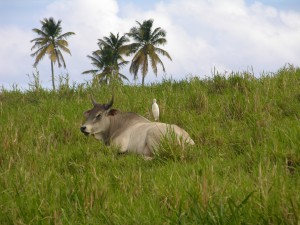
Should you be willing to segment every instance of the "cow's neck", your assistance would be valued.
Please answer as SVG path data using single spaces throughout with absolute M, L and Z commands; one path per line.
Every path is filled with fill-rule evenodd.
M 104 139 L 103 140 L 107 143 L 108 143 L 115 138 L 120 135 L 126 130 L 132 126 L 137 123 L 143 122 L 144 123 L 151 122 L 145 118 L 138 115 L 134 113 L 130 112 L 126 112 L 122 113 L 121 112 L 113 116 L 110 116 L 109 119 L 110 122 L 108 132 L 105 134 L 103 134 Z
M 109 145 L 110 143 L 108 136 L 106 133 L 101 132 L 99 133 L 94 134 L 94 137 L 98 140 L 100 140 L 104 142 L 106 144 L 104 145 Z
M 124 123 L 120 122 L 122 121 L 122 118 L 119 113 L 118 115 L 111 116 L 109 119 L 110 119 L 110 122 L 109 129 L 106 135 L 107 135 L 107 138 L 110 139 L 114 136 L 117 131 L 123 127 Z
M 109 130 L 107 134 L 107 136 L 110 140 L 111 139 L 117 136 L 129 127 L 134 121 L 134 120 L 128 118 L 128 115 L 131 113 L 126 113 L 126 112 L 124 113 L 119 113 L 109 118 L 110 120 Z

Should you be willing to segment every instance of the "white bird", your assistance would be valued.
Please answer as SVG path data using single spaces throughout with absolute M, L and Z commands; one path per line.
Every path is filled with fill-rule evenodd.
M 152 113 L 155 120 L 155 121 L 159 120 L 159 107 L 157 103 L 156 104 L 156 99 L 153 99 L 152 109 Z

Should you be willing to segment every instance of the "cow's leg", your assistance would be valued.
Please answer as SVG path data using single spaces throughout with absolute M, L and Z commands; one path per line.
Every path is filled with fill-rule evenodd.
M 147 144 L 147 142 L 143 150 L 143 155 L 145 159 L 148 158 L 152 159 L 153 153 L 153 152 L 152 148 L 149 148 Z
M 155 130 L 153 129 L 152 129 L 147 133 L 146 140 L 146 145 L 144 151 L 144 155 L 150 155 L 150 156 L 154 155 L 155 147 L 156 149 L 159 145 L 160 140 L 161 136 L 161 134 Z
M 128 151 L 128 138 L 124 137 L 122 138 L 117 138 L 113 140 L 113 144 L 119 148 L 119 153 L 124 153 Z
M 147 161 L 153 160 L 153 157 L 149 156 L 145 156 L 144 154 L 143 159 Z

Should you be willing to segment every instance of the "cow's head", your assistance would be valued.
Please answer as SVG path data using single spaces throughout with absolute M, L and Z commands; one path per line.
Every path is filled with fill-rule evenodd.
M 114 97 L 112 95 L 112 98 L 110 102 L 106 104 L 100 104 L 95 101 L 91 95 L 91 99 L 93 106 L 93 108 L 84 112 L 84 116 L 86 117 L 86 122 L 81 126 L 80 130 L 86 135 L 103 133 L 107 131 L 109 127 L 109 115 L 114 113 L 114 110 L 109 110 L 112 106 L 114 101 Z

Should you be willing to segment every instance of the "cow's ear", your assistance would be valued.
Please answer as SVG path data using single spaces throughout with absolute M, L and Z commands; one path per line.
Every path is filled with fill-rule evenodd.
M 87 118 L 88 118 L 91 110 L 88 110 L 84 112 L 83 115 Z
M 113 116 L 117 114 L 119 111 L 115 109 L 110 109 L 108 112 L 109 117 L 110 116 Z

